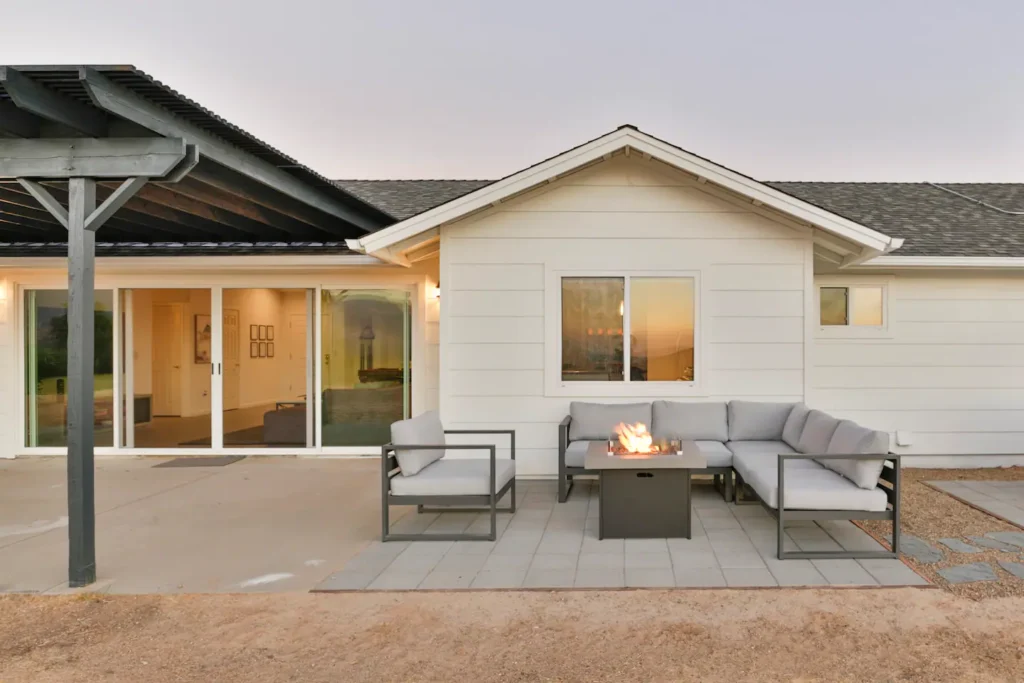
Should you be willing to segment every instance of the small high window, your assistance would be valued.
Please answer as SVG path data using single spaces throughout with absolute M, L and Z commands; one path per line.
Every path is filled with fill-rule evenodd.
M 819 288 L 820 322 L 821 327 L 861 327 L 880 328 L 885 325 L 885 292 L 883 286 L 860 285 L 856 286 L 825 286 Z

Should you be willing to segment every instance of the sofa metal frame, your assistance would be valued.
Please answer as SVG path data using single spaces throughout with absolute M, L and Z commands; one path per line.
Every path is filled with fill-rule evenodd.
M 511 507 L 499 509 L 513 514 L 516 510 L 516 479 L 514 475 L 500 490 L 496 490 L 496 445 L 453 444 L 431 445 L 397 445 L 389 443 L 381 447 L 382 541 L 495 541 L 497 534 L 497 503 L 507 492 L 511 492 Z M 490 484 L 488 494 L 439 495 L 396 495 L 391 492 L 390 480 L 400 473 L 396 450 L 440 450 L 485 450 L 489 452 Z M 389 510 L 390 505 L 416 505 L 418 513 L 435 511 L 490 512 L 490 531 L 486 534 L 464 533 L 390 533 Z M 507 434 L 510 438 L 511 460 L 515 461 L 515 430 L 444 430 L 444 434 Z M 427 505 L 457 507 L 426 508 Z
M 565 503 L 573 485 L 573 477 L 577 475 L 599 475 L 599 470 L 590 470 L 583 467 L 572 467 L 567 465 L 565 459 L 569 443 L 568 434 L 572 416 L 566 416 L 559 425 L 558 440 L 558 503 Z M 710 467 L 691 470 L 691 474 L 708 474 L 713 475 L 715 488 L 721 493 L 726 501 L 734 500 L 733 468 L 729 466 L 723 467 Z
M 735 504 L 759 504 L 777 521 L 777 555 L 780 560 L 793 559 L 899 559 L 900 539 L 901 467 L 901 455 L 889 453 L 885 456 L 873 454 L 778 454 L 778 509 L 771 507 L 748 485 L 755 498 L 743 499 L 744 483 L 741 473 L 736 472 Z M 885 461 L 880 479 L 890 485 L 881 487 L 887 498 L 888 506 L 885 511 L 828 510 L 785 509 L 785 464 L 786 460 L 833 459 L 876 460 L 883 457 Z M 806 520 L 817 521 L 840 520 L 890 520 L 893 527 L 891 550 L 873 551 L 844 550 L 838 551 L 784 551 L 784 529 L 786 520 Z

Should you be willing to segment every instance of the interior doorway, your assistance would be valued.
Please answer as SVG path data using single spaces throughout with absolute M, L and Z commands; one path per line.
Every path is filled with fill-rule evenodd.
M 239 323 L 240 315 L 238 310 L 225 308 L 223 312 L 223 406 L 225 411 L 238 410 L 240 403 L 241 353 L 241 340 Z
M 183 317 L 181 303 L 152 305 L 152 361 L 151 365 L 152 379 L 152 414 L 156 417 L 181 417 L 181 367 L 183 351 Z

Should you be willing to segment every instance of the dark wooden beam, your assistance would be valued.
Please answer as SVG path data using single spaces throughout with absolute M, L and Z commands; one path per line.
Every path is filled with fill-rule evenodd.
M 103 137 L 107 132 L 107 117 L 103 112 L 62 95 L 34 81 L 22 73 L 8 66 L 0 66 L 0 82 L 17 107 L 36 116 L 65 125 L 91 138 Z
M 144 216 L 148 219 L 159 219 L 164 225 L 173 224 L 197 236 L 202 235 L 199 239 L 206 241 L 255 241 L 252 235 L 223 224 L 219 224 L 181 211 L 175 210 L 141 197 L 136 196 L 131 199 L 121 211 L 127 210 Z
M 342 222 L 282 195 L 273 192 L 261 184 L 203 159 L 190 175 L 191 180 L 255 205 L 266 208 L 315 228 L 320 232 L 321 238 L 328 236 L 335 240 L 339 239 L 360 237 L 365 234 L 361 229 L 348 226 Z
M 181 138 L 108 138 L 99 140 L 88 138 L 50 138 L 46 139 L 0 139 L 0 178 L 66 179 L 72 177 L 111 178 L 142 177 L 162 177 L 174 169 L 186 157 L 186 143 Z
M 265 194 L 268 189 L 287 196 L 307 206 L 352 225 L 364 232 L 376 230 L 387 222 L 385 217 L 376 215 L 373 209 L 361 209 L 344 202 L 331 192 L 321 191 L 266 161 L 243 151 L 201 128 L 171 114 L 166 110 L 118 85 L 96 70 L 84 67 L 80 71 L 80 79 L 95 106 L 117 116 L 134 122 L 161 135 L 187 139 L 190 144 L 195 144 L 202 158 L 211 160 L 259 184 Z
M 232 228 L 249 235 L 256 241 L 277 241 L 293 239 L 302 239 L 272 226 L 252 220 L 176 193 L 171 190 L 172 185 L 166 187 L 149 184 L 138 193 L 138 198 L 205 220 Z
M 10 101 L 2 100 L 0 104 L 0 132 L 14 137 L 25 138 L 39 137 L 41 120 L 34 115 L 19 108 Z

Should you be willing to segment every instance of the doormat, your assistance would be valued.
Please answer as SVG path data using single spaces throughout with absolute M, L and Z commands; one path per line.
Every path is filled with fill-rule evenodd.
M 236 456 L 188 456 L 176 458 L 153 466 L 155 468 L 186 467 L 219 467 L 229 465 L 237 461 L 245 458 L 245 456 L 238 455 Z

